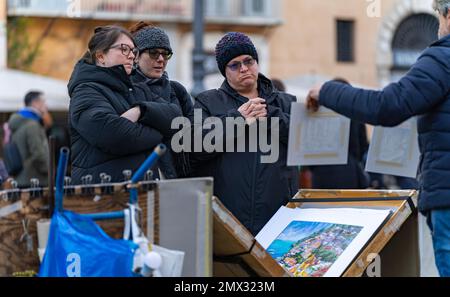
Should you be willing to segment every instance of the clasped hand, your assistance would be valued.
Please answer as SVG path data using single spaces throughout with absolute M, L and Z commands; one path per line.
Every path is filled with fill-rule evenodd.
M 264 99 L 257 97 L 258 98 L 251 99 L 247 102 L 244 104 L 240 106 L 238 110 L 245 119 L 247 124 L 249 125 L 254 123 L 257 119 L 266 118 L 267 116 L 267 107 L 265 99 Z

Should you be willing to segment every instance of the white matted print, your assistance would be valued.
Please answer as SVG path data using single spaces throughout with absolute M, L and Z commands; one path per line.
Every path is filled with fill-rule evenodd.
M 366 166 L 366 171 L 371 172 L 416 178 L 420 155 L 418 141 L 417 127 L 415 117 L 396 127 L 391 128 L 383 127 L 375 127 L 373 132 L 368 154 Z
M 350 127 L 350 119 L 340 115 L 324 107 L 320 107 L 317 112 L 310 112 L 306 110 L 305 103 L 293 103 L 291 107 L 290 128 L 289 135 L 288 154 L 288 158 L 287 162 L 288 166 L 303 165 L 330 165 L 347 164 Z
M 341 208 L 307 209 L 281 207 L 277 212 L 258 234 L 255 238 L 279 264 L 294 276 L 305 277 L 340 277 L 390 214 L 390 210 L 361 209 Z

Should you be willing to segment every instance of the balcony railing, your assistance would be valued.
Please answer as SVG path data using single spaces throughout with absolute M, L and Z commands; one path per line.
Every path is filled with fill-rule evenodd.
M 191 22 L 193 13 L 193 0 L 8 0 L 8 15 L 19 16 L 61 17 L 74 18 L 103 19 L 114 20 L 145 20 L 167 22 Z M 252 24 L 276 24 L 280 22 L 280 13 L 281 1 L 273 0 L 205 0 L 205 13 L 206 21 L 211 23 Z

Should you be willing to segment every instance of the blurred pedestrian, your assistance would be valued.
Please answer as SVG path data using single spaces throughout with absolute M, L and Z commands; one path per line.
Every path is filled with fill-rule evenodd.
M 41 91 L 29 91 L 25 96 L 24 101 L 25 107 L 16 113 L 12 114 L 8 122 L 8 125 L 11 132 L 11 141 L 17 145 L 22 161 L 22 170 L 14 177 L 19 188 L 25 188 L 31 185 L 30 180 L 34 178 L 39 180 L 39 186 L 46 186 L 48 182 L 48 163 L 49 151 L 47 138 L 43 120 L 43 115 L 48 113 L 47 107 L 44 95 Z
M 272 78 L 271 80 L 274 88 L 279 91 L 284 92 L 286 92 L 286 87 L 282 80 L 276 78 Z

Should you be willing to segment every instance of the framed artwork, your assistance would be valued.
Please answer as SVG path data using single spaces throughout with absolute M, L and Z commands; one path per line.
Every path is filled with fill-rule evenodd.
M 418 143 L 418 137 L 416 119 L 413 118 L 396 127 L 391 128 L 383 127 L 375 127 L 372 135 L 366 165 L 366 171 L 371 172 L 416 178 L 420 155 Z
M 301 277 L 337 277 L 342 275 L 358 254 L 370 240 L 390 215 L 391 210 L 387 209 L 339 208 L 313 208 L 309 209 L 281 207 L 255 238 L 277 262 L 294 276 Z
M 288 166 L 303 165 L 330 165 L 347 164 L 350 127 L 350 120 L 324 107 L 320 107 L 319 112 L 311 112 L 307 111 L 304 103 L 293 103 L 291 109 L 290 125 L 288 149 Z

